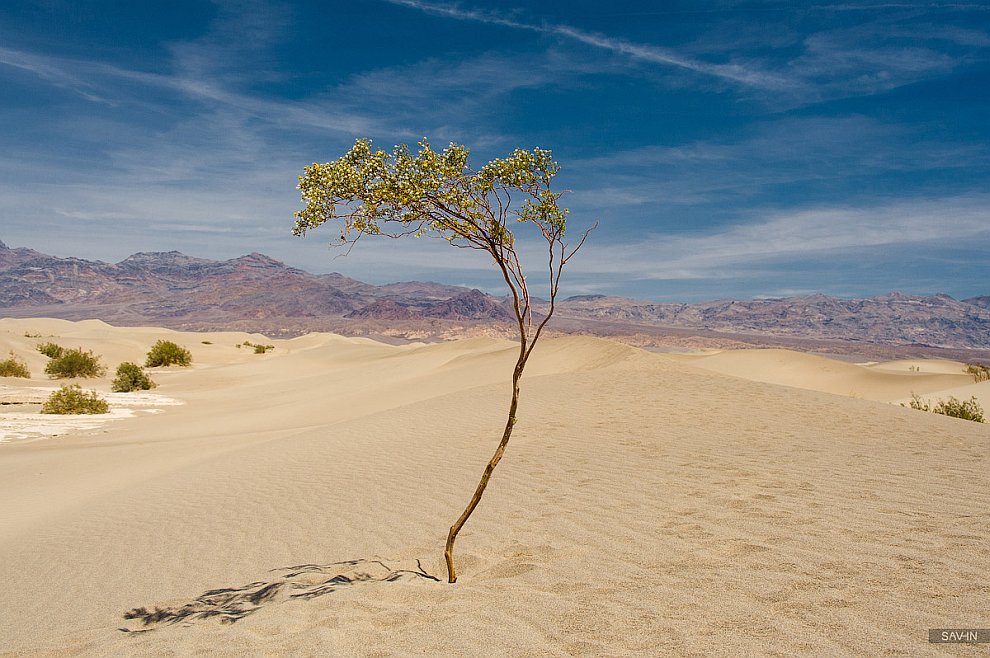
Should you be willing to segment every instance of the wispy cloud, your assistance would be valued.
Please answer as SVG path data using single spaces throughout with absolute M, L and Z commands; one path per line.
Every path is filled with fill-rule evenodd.
M 488 263 L 434 242 L 367 241 L 345 259 L 331 260 L 318 235 L 306 242 L 290 237 L 291 213 L 300 205 L 295 180 L 304 163 L 336 157 L 361 135 L 385 147 L 427 136 L 435 143 L 465 142 L 479 161 L 534 143 L 554 149 L 565 168 L 559 178 L 575 230 L 601 218 L 603 226 L 574 263 L 568 289 L 627 293 L 630 282 L 711 282 L 748 286 L 756 269 L 777 274 L 776 287 L 807 288 L 807 280 L 786 281 L 786 273 L 825 265 L 838 254 L 932 253 L 943 240 L 989 248 L 985 195 L 976 195 L 990 169 L 990 151 L 980 119 L 981 89 L 952 88 L 954 72 L 983 72 L 990 53 L 990 30 L 978 19 L 981 5 L 905 2 L 804 6 L 728 1 L 696 7 L 627 13 L 606 4 L 585 10 L 520 0 L 521 10 L 467 0 L 406 0 L 324 5 L 221 1 L 176 31 L 147 28 L 147 40 L 86 49 L 107 34 L 97 30 L 63 44 L 28 15 L 23 36 L 4 31 L 0 75 L 18 90 L 0 102 L 3 240 L 56 253 L 105 258 L 151 249 L 178 249 L 203 257 L 231 257 L 258 250 L 311 270 L 340 269 L 364 279 L 427 278 L 487 285 Z M 383 36 L 413 14 L 429 47 Z M 912 84 L 937 80 L 953 99 L 942 102 Z M 543 253 L 521 238 L 526 257 L 542 264 Z
M 430 13 L 460 20 L 466 20 L 540 33 L 560 37 L 625 56 L 637 61 L 664 65 L 743 85 L 768 90 L 786 89 L 794 85 L 793 81 L 770 72 L 746 65 L 710 63 L 682 55 L 673 50 L 637 43 L 584 30 L 564 24 L 526 22 L 515 18 L 484 11 L 462 9 L 458 7 L 414 0 L 384 0 L 391 3 Z
M 102 95 L 98 89 L 83 76 L 68 71 L 59 60 L 52 58 L 0 46 L 0 63 L 31 74 L 57 87 L 69 90 L 88 101 L 107 104 L 111 104 L 110 100 Z
M 609 273 L 654 280 L 734 278 L 755 267 L 790 263 L 800 268 L 851 250 L 884 250 L 931 245 L 961 244 L 990 246 L 990 195 L 980 193 L 948 198 L 907 200 L 876 207 L 835 207 L 766 213 L 763 218 L 753 217 L 728 228 L 698 235 L 656 234 L 644 239 L 637 245 L 608 246 L 591 244 L 582 263 L 575 263 L 575 269 L 587 273 Z
M 619 223 L 641 224 L 664 214 L 677 222 L 685 207 L 711 209 L 714 204 L 741 206 L 767 202 L 788 203 L 798 185 L 804 198 L 818 191 L 831 197 L 839 194 L 853 200 L 872 194 L 869 183 L 897 175 L 910 175 L 914 172 L 953 172 L 948 183 L 940 176 L 938 186 L 960 189 L 978 186 L 983 174 L 973 175 L 990 167 L 990 146 L 965 140 L 932 139 L 916 129 L 853 114 L 845 117 L 793 117 L 758 123 L 724 141 L 700 141 L 673 146 L 647 146 L 565 163 L 564 175 L 575 190 L 571 202 L 585 214 L 610 210 Z
M 990 44 L 990 35 L 977 29 L 941 27 L 937 29 L 902 28 L 897 22 L 880 22 L 818 31 L 799 39 L 786 22 L 772 26 L 778 34 L 772 38 L 764 32 L 761 38 L 763 47 L 786 35 L 795 40 L 791 47 L 774 54 L 749 54 L 736 50 L 726 50 L 726 43 L 734 43 L 736 48 L 746 45 L 746 40 L 735 41 L 720 30 L 679 50 L 620 38 L 561 23 L 526 21 L 516 13 L 499 13 L 421 0 L 383 0 L 390 3 L 435 15 L 548 35 L 603 50 L 641 64 L 654 64 L 735 86 L 750 100 L 782 108 L 794 107 L 833 99 L 877 94 L 951 71 L 965 59 L 928 45 L 940 41 L 949 41 L 963 48 L 982 50 Z M 872 9 L 910 8 L 915 11 L 970 10 L 974 5 L 934 5 L 885 4 Z M 861 6 L 815 6 L 818 11 L 840 11 L 865 8 Z M 729 61 L 712 61 L 699 55 L 707 51 Z M 749 41 L 748 47 L 759 49 L 756 42 Z M 786 54 L 795 48 L 799 47 L 796 55 Z

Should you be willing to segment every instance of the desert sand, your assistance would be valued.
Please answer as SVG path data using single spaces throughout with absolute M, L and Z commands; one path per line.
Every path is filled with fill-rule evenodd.
M 972 655 L 975 647 L 928 644 L 928 628 L 990 627 L 990 426 L 916 411 L 898 405 L 914 392 L 930 398 L 975 395 L 990 409 L 988 383 L 974 384 L 958 362 L 854 364 L 777 349 L 659 355 L 595 338 L 559 338 L 539 344 L 524 379 L 518 426 L 485 498 L 457 540 L 459 583 L 447 585 L 441 552 L 448 527 L 463 509 L 500 435 L 508 400 L 514 344 L 492 339 L 394 346 L 325 334 L 280 341 L 242 333 L 184 334 L 157 328 L 113 328 L 99 321 L 0 320 L 0 358 L 12 350 L 29 363 L 32 380 L 0 379 L 0 401 L 25 402 L 0 406 L 0 655 L 545 656 Z M 98 419 L 67 418 L 46 429 L 37 411 L 39 398 L 54 386 L 34 345 L 48 341 L 95 350 L 110 369 L 107 377 L 80 382 L 105 394 L 118 362 L 139 361 L 158 338 L 172 339 L 193 351 L 193 367 L 150 370 L 159 387 L 142 400 L 111 398 L 114 413 Z M 265 355 L 234 346 L 247 340 L 276 346 Z

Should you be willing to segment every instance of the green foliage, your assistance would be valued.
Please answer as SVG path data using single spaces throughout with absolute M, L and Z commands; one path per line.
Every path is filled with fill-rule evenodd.
M 974 376 L 974 382 L 990 381 L 990 367 L 982 364 L 974 363 L 972 364 L 967 364 L 965 371 Z
M 977 422 L 985 423 L 986 419 L 982 408 L 975 397 L 962 401 L 950 396 L 948 400 L 937 400 L 934 405 L 927 401 L 922 401 L 918 395 L 912 393 L 912 399 L 909 404 L 912 409 L 934 413 Z
M 192 355 L 188 350 L 171 341 L 159 340 L 154 345 L 148 353 L 146 358 L 145 367 L 154 367 L 175 365 L 184 366 L 190 366 L 192 359 Z
M 25 331 L 24 336 L 24 337 L 29 338 L 40 338 L 42 335 L 39 333 L 32 333 L 28 331 Z
M 65 352 L 64 348 L 52 342 L 39 344 L 36 349 L 42 354 L 53 359 L 59 358 Z
M 115 392 L 130 392 L 138 390 L 148 390 L 157 386 L 148 376 L 141 367 L 136 364 L 129 362 L 124 362 L 119 365 L 116 371 L 116 377 L 112 383 L 111 390 Z
M 96 391 L 84 392 L 78 384 L 60 386 L 59 390 L 52 393 L 43 405 L 41 413 L 46 414 L 100 414 L 109 413 L 109 404 L 97 395 Z
M 62 350 L 60 356 L 52 358 L 46 366 L 45 373 L 52 378 L 98 377 L 104 375 L 105 369 L 100 363 L 100 358 L 91 351 L 84 351 L 80 348 Z
M 30 378 L 30 373 L 25 363 L 19 359 L 11 352 L 9 358 L 0 362 L 0 377 L 7 377 Z
M 274 350 L 274 346 L 272 345 L 255 344 L 245 340 L 242 344 L 237 344 L 236 347 L 241 349 L 242 345 L 248 347 L 254 347 L 254 354 L 263 354 L 270 350 Z
M 370 140 L 357 140 L 349 152 L 334 162 L 308 165 L 299 180 L 299 188 L 306 208 L 296 213 L 294 233 L 300 236 L 332 219 L 343 219 L 339 241 L 348 243 L 351 233 L 377 235 L 432 234 L 458 245 L 487 251 L 497 258 L 506 256 L 515 241 L 506 221 L 531 222 L 547 235 L 563 235 L 568 209 L 558 207 L 559 193 L 550 192 L 550 185 L 559 168 L 550 151 L 538 148 L 531 151 L 517 149 L 507 158 L 493 160 L 476 172 L 468 167 L 468 148 L 453 143 L 441 152 L 434 151 L 425 139 L 419 143 L 420 150 L 414 155 L 406 145 L 397 146 L 391 154 L 371 148 Z M 383 226 L 388 223 L 399 225 L 398 233 L 391 233 Z M 512 207 L 513 192 L 523 201 Z

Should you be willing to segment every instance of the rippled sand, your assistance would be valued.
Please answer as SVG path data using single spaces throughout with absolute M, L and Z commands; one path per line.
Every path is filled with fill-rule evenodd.
M 458 540 L 459 583 L 446 584 L 441 552 L 447 528 L 465 506 L 505 422 L 514 345 L 484 338 L 433 345 L 394 346 L 324 334 L 280 342 L 237 333 L 183 334 L 152 328 L 113 328 L 98 322 L 1 320 L 0 355 L 12 350 L 29 360 L 33 381 L 0 380 L 5 388 L 51 387 L 33 345 L 43 340 L 95 350 L 112 369 L 120 360 L 140 361 L 153 341 L 166 337 L 192 349 L 194 367 L 153 371 L 157 395 L 181 403 L 137 408 L 127 417 L 41 439 L 0 443 L 0 650 L 15 655 L 726 655 L 938 655 L 946 649 L 927 643 L 929 627 L 985 627 L 990 588 L 989 426 L 918 412 L 890 403 L 912 394 L 985 389 L 943 362 L 919 373 L 890 363 L 859 366 L 778 350 L 663 356 L 592 338 L 565 338 L 541 343 L 526 374 L 517 431 L 484 499 Z M 247 339 L 276 345 L 264 356 L 234 346 Z M 85 383 L 106 393 L 109 378 Z

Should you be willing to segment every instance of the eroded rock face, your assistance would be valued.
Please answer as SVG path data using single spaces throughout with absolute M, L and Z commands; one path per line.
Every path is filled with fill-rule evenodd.
M 476 289 L 469 291 L 441 302 L 435 302 L 422 312 L 426 317 L 432 317 L 455 320 L 490 320 L 515 321 L 514 313 L 491 297 Z

